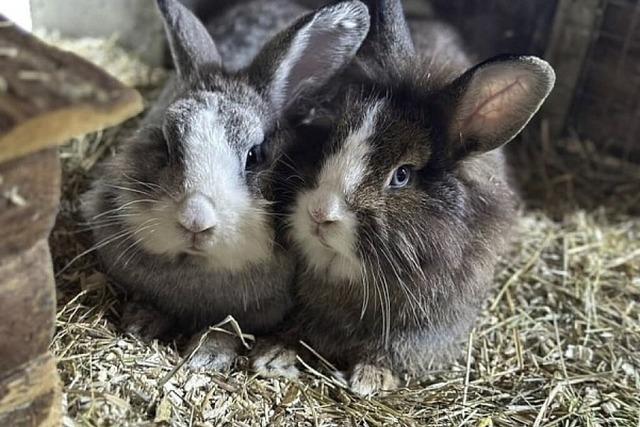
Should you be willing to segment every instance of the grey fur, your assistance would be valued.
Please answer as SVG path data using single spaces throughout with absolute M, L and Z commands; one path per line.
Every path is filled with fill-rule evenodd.
M 197 78 L 191 73 L 215 66 L 220 66 L 221 58 L 213 41 L 204 28 L 202 23 L 193 17 L 192 13 L 178 3 L 171 0 L 158 0 L 157 5 L 165 20 L 165 27 L 173 58 L 178 74 L 185 78 Z
M 290 211 L 289 237 L 299 250 L 303 265 L 297 279 L 297 307 L 285 336 L 305 340 L 319 353 L 349 370 L 352 390 L 365 395 L 397 384 L 388 374 L 407 373 L 421 377 L 430 368 L 457 356 L 459 339 L 471 329 L 492 281 L 495 263 L 508 241 L 515 214 L 516 195 L 508 183 L 504 158 L 497 148 L 512 139 L 535 113 L 554 85 L 553 70 L 540 59 L 519 57 L 498 58 L 466 71 L 469 61 L 457 38 L 445 25 L 423 29 L 427 31 L 417 37 L 421 49 L 415 57 L 410 46 L 399 0 L 371 0 L 366 3 L 376 11 L 384 4 L 388 14 L 374 24 L 355 65 L 357 79 L 341 89 L 346 93 L 337 109 L 338 123 L 329 130 L 328 142 L 315 153 L 291 150 L 295 171 L 285 169 L 281 175 L 302 176 L 280 194 L 299 194 L 283 201 L 283 212 Z M 302 196 L 318 189 L 320 172 L 353 139 L 363 138 L 366 146 L 359 161 L 365 165 L 354 191 L 342 193 L 343 203 L 357 221 L 355 251 L 360 267 L 358 278 L 340 279 L 331 273 L 341 253 L 337 251 L 325 268 L 318 266 L 305 246 L 311 237 L 301 233 L 297 220 L 306 216 Z M 479 114 L 492 115 L 482 109 L 484 98 L 476 100 L 489 78 L 508 80 L 515 69 L 514 84 L 522 83 L 521 99 L 497 100 L 511 103 L 498 119 L 485 127 L 474 125 Z M 414 180 L 405 188 L 391 190 L 384 184 L 394 169 L 403 164 L 413 165 Z M 325 225 L 335 230 L 336 223 L 333 219 Z M 368 132 L 353 132 L 364 127 Z
M 287 97 L 287 101 L 319 87 L 351 60 L 368 31 L 367 8 L 358 1 L 350 1 L 305 15 L 263 47 L 258 59 L 246 68 L 232 73 L 225 70 L 215 45 L 201 23 L 187 10 L 174 0 L 157 0 L 165 20 L 178 74 L 169 84 L 135 136 L 121 146 L 117 155 L 104 166 L 101 174 L 83 200 L 83 215 L 92 226 L 98 255 L 107 273 L 138 307 L 126 311 L 130 330 L 155 335 L 164 334 L 169 326 L 185 333 L 192 333 L 233 315 L 246 333 L 264 333 L 274 327 L 291 307 L 291 286 L 294 266 L 292 258 L 275 240 L 271 207 L 271 167 L 287 134 L 285 117 L 290 103 L 275 98 Z M 173 217 L 193 192 L 202 193 L 206 203 L 210 203 L 215 214 L 226 218 L 240 215 L 219 201 L 234 198 L 248 205 L 225 236 L 217 236 L 218 228 L 206 230 L 192 238 L 220 249 L 195 255 L 171 239 L 192 239 Z M 306 76 L 295 69 L 316 53 L 305 48 L 305 41 L 323 35 L 330 23 L 342 50 L 325 44 L 316 45 L 331 59 L 332 66 L 321 69 L 304 68 Z M 238 249 L 232 246 L 239 240 L 250 250 L 266 247 L 268 252 L 255 259 L 242 260 L 239 268 L 228 254 Z M 265 160 L 254 169 L 245 170 L 247 151 L 257 144 L 263 147 Z M 209 193 L 212 184 L 225 198 L 218 199 Z M 214 359 L 213 367 L 229 364 L 228 353 L 222 362 Z M 340 26 L 346 20 L 357 22 L 355 29 Z M 300 53 L 288 62 L 283 61 L 292 50 Z M 133 227 L 134 221 L 151 218 Z M 289 87 L 296 87 L 301 91 L 289 92 Z M 216 164 L 223 154 L 225 163 Z M 206 348 L 219 348 L 212 343 Z M 197 365 L 203 357 L 196 357 Z
M 362 46 L 359 59 L 385 60 L 392 64 L 396 64 L 414 55 L 415 52 L 413 40 L 407 23 L 405 19 L 402 3 L 399 1 L 390 0 L 392 1 L 369 1 L 367 4 L 371 17 L 371 32 Z
M 255 0 L 247 2 L 243 2 L 231 8 L 222 16 L 214 19 L 208 23 L 207 27 L 218 47 L 227 71 L 233 71 L 239 70 L 249 65 L 265 44 L 275 36 L 280 29 L 288 27 L 298 18 L 309 11 L 291 0 Z

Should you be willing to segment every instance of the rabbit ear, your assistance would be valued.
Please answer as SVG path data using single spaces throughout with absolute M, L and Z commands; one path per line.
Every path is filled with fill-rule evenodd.
M 376 59 L 379 62 L 396 63 L 414 55 L 415 51 L 410 31 L 405 18 L 401 0 L 363 0 L 369 9 L 371 17 L 371 26 L 370 31 L 363 45 L 361 53 L 359 57 Z
M 536 57 L 518 56 L 504 56 L 491 59 L 469 70 L 445 89 L 441 101 L 446 119 L 450 154 L 457 159 L 463 158 L 469 154 L 488 152 L 509 142 L 523 129 L 537 111 L 552 89 L 555 82 L 555 74 L 553 68 L 546 62 Z
M 251 80 L 261 89 L 277 112 L 282 112 L 303 94 L 320 87 L 352 60 L 367 34 L 369 27 L 369 18 L 367 8 L 359 1 L 345 1 L 326 6 L 301 18 L 288 29 L 280 33 L 265 46 L 248 70 Z
M 166 33 L 177 72 L 181 79 L 189 79 L 198 75 L 201 70 L 213 67 L 220 67 L 221 59 L 214 42 L 203 24 L 186 8 L 176 0 L 157 0 L 158 8 L 164 20 Z

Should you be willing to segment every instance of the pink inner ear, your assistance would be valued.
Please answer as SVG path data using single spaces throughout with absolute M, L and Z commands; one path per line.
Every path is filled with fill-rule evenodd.
M 486 70 L 484 76 L 476 76 L 471 88 L 463 98 L 461 108 L 459 131 L 462 136 L 492 136 L 509 130 L 518 125 L 523 114 L 523 110 L 528 110 L 532 88 L 530 76 L 520 70 L 502 70 L 497 73 L 492 70 Z

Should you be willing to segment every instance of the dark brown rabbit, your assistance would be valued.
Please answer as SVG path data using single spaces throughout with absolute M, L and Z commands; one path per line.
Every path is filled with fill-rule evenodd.
M 534 115 L 554 85 L 554 72 L 547 63 L 534 57 L 502 56 L 468 69 L 468 60 L 452 33 L 441 33 L 439 49 L 423 40 L 419 45 L 433 48 L 416 52 L 398 0 L 367 1 L 372 19 L 370 32 L 354 63 L 355 78 L 336 107 L 338 123 L 329 130 L 326 144 L 300 154 L 290 153 L 296 169 L 290 190 L 282 191 L 289 212 L 288 235 L 301 260 L 297 283 L 297 309 L 289 324 L 289 336 L 307 341 L 320 354 L 347 369 L 350 386 L 354 392 L 365 395 L 398 386 L 399 373 L 421 376 L 431 367 L 458 355 L 458 342 L 472 327 L 492 281 L 496 261 L 508 241 L 515 214 L 515 196 L 507 181 L 505 161 L 499 147 L 513 139 Z M 290 373 L 291 351 L 274 346 L 261 348 L 254 358 L 254 367 L 262 373 Z M 432 26 L 424 31 L 436 38 Z

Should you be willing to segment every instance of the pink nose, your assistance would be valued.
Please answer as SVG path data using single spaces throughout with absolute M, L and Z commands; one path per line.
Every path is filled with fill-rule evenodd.
M 217 223 L 215 211 L 213 206 L 206 196 L 197 193 L 188 197 L 183 203 L 183 205 L 178 215 L 178 223 L 186 230 L 192 233 L 201 233 L 213 231 Z
M 327 220 L 327 214 L 321 209 L 316 209 L 309 209 L 309 215 L 313 221 L 317 224 L 321 224 Z
M 314 223 L 319 224 L 330 223 L 335 221 L 331 219 L 328 216 L 326 211 L 320 208 L 310 208 L 309 210 L 309 214 Z
M 315 195 L 307 207 L 308 213 L 312 221 L 317 224 L 328 224 L 337 222 L 342 219 L 343 213 L 342 201 L 340 195 L 333 193 L 326 193 L 322 192 Z
M 194 220 L 189 222 L 183 221 L 179 221 L 180 226 L 190 233 L 199 234 L 208 232 L 212 232 L 216 227 L 213 225 L 209 225 L 205 223 Z

